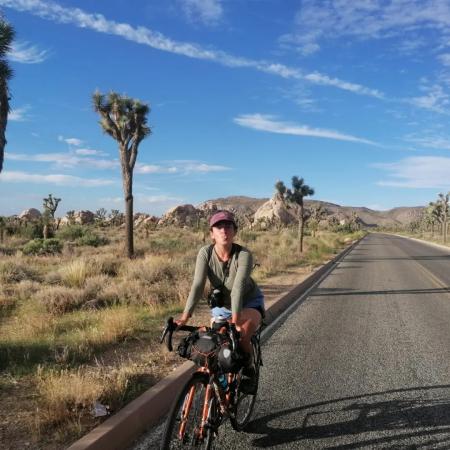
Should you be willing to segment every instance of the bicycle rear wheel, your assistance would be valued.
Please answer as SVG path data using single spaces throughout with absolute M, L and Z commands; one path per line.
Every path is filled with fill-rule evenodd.
M 178 449 L 199 449 L 210 450 L 214 448 L 213 443 L 215 436 L 211 421 L 216 415 L 216 403 L 214 393 L 209 385 L 208 377 L 202 374 L 195 373 L 187 383 L 179 395 L 170 412 L 163 435 L 161 446 L 161 450 Z
M 241 391 L 238 386 L 237 400 L 233 416 L 230 417 L 231 424 L 234 430 L 239 431 L 243 431 L 249 422 L 256 402 L 257 391 L 253 394 L 247 394 Z M 256 338 L 252 340 L 253 354 L 255 365 L 255 370 L 256 384 L 259 385 L 259 379 L 261 360 L 261 353 L 259 341 Z

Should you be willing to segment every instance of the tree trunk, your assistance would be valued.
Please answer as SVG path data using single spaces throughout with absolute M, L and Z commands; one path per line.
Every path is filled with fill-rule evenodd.
M 5 137 L 7 124 L 8 115 L 9 107 L 9 96 L 8 89 L 5 79 L 0 84 L 0 172 L 2 171 L 4 159 L 4 150 L 7 142 Z
M 133 206 L 132 183 L 132 175 L 131 171 L 124 171 L 124 179 L 125 209 L 125 217 L 126 249 L 126 254 L 129 259 L 133 258 L 134 254 L 133 229 Z
M 43 229 L 43 237 L 44 239 L 48 239 L 49 237 L 49 226 L 48 224 L 44 224 Z
M 304 216 L 303 205 L 300 205 L 300 253 L 304 252 L 303 251 L 303 244 L 304 226 Z

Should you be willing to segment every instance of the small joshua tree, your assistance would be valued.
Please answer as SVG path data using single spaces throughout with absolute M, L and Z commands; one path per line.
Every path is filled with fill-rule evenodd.
M 51 193 L 49 196 L 43 199 L 43 209 L 44 209 L 42 217 L 43 223 L 43 235 L 44 239 L 48 239 L 52 230 L 51 229 L 54 224 L 55 217 L 55 213 L 59 203 L 62 200 L 59 198 L 54 198 Z
M 314 195 L 314 189 L 304 183 L 304 179 L 293 175 L 292 180 L 292 189 L 287 189 L 282 181 L 278 181 L 275 186 L 276 189 L 280 195 L 289 202 L 298 206 L 298 229 L 299 251 L 301 253 L 303 252 L 303 248 L 304 226 L 307 218 L 305 214 L 303 198 L 307 196 Z

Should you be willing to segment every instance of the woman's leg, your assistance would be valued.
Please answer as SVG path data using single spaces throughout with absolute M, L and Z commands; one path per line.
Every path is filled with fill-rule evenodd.
M 243 351 L 249 354 L 253 353 L 252 352 L 251 338 L 259 326 L 261 322 L 262 315 L 257 309 L 253 308 L 245 308 L 241 311 L 239 320 L 237 324 L 241 330 L 241 336 L 240 345 Z

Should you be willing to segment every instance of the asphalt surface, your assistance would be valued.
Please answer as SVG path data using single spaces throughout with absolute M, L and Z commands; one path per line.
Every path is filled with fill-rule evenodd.
M 273 448 L 313 449 L 394 448 L 414 448 L 427 449 L 450 448 L 450 287 L 450 252 L 399 237 L 372 233 L 361 241 L 285 320 L 263 346 L 263 365 L 258 398 L 253 418 L 246 432 L 236 433 L 227 423 L 220 428 L 216 449 Z M 151 433 L 135 449 L 158 448 L 160 428 Z

